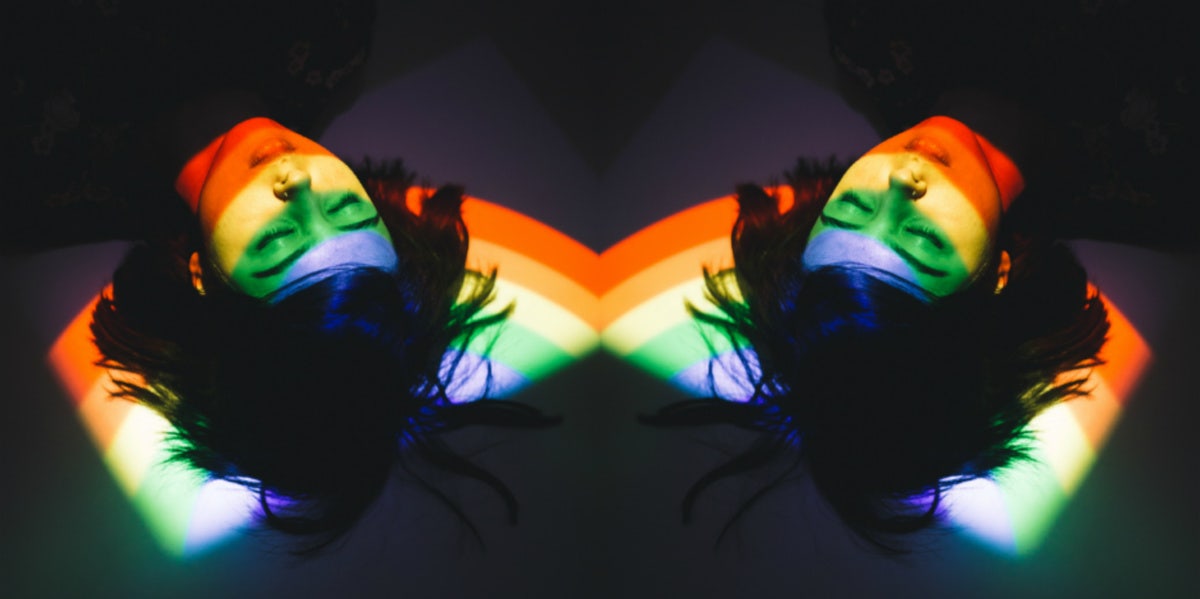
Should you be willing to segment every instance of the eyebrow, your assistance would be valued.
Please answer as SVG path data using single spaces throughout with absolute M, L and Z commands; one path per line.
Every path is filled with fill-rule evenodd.
M 267 269 L 261 271 L 253 272 L 252 276 L 257 279 L 269 278 L 283 272 L 302 257 L 312 247 L 305 245 L 294 252 L 290 254 L 277 264 Z
M 941 278 L 947 277 L 950 272 L 935 268 L 924 263 L 899 245 L 890 240 L 886 242 L 888 247 L 898 255 L 908 264 L 921 273 L 930 276 Z M 837 228 L 854 231 L 861 228 L 828 216 L 822 213 L 819 218 L 824 223 Z

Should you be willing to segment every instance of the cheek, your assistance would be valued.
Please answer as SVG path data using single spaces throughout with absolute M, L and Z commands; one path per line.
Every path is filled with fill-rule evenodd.
M 1001 201 L 998 189 L 989 172 L 971 172 L 971 176 L 958 178 L 966 180 L 953 181 L 960 190 L 963 197 L 962 201 L 976 213 L 986 229 L 993 232 L 997 229 L 1001 210 Z
M 967 213 L 960 212 L 951 217 L 946 227 L 947 233 L 958 252 L 959 256 L 968 272 L 973 273 L 985 262 L 990 251 L 992 236 L 976 213 L 971 211 Z
M 973 272 L 988 256 L 994 235 L 972 203 L 958 193 L 930 194 L 916 204 L 917 209 L 943 232 L 953 246 L 963 264 L 969 272 Z
M 261 230 L 269 225 L 282 209 L 284 204 L 276 201 L 266 202 L 243 196 L 230 203 L 210 232 L 205 232 L 205 243 L 215 264 L 226 274 L 231 272 Z
M 252 218 L 256 212 L 267 210 L 277 210 L 281 202 L 273 195 L 273 185 L 279 173 L 269 165 L 260 167 L 255 171 L 249 171 L 238 167 L 236 163 L 230 162 L 215 170 L 206 181 L 200 195 L 198 215 L 203 233 L 207 236 L 215 233 L 218 226 L 225 227 L 228 220 Z
M 253 185 L 254 181 L 243 176 L 234 176 L 230 173 L 231 169 L 227 168 L 213 173 L 205 182 L 199 198 L 198 218 L 205 235 L 210 235 L 231 211 L 236 211 L 236 206 L 242 196 L 249 192 Z
M 208 252 L 214 265 L 227 277 L 232 272 L 248 245 L 249 236 L 235 226 L 217 226 L 211 235 L 206 237 L 206 243 Z

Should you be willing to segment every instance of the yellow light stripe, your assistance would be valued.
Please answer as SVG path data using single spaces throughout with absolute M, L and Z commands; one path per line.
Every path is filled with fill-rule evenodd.
M 586 355 L 597 348 L 599 341 L 599 336 L 593 327 L 573 312 L 559 305 L 538 293 L 514 282 L 499 278 L 496 287 L 496 299 L 488 307 L 488 311 L 497 311 L 515 302 L 515 308 L 507 322 L 518 324 L 534 332 L 572 356 L 578 358 Z
M 98 449 L 102 451 L 109 447 L 120 428 L 127 415 L 135 406 L 132 402 L 112 397 L 111 392 L 113 384 L 108 375 L 104 374 L 92 381 L 91 385 L 81 399 L 76 399 L 78 415 L 85 425 Z
M 485 240 L 508 248 L 526 256 L 536 256 L 538 261 L 555 270 L 568 276 L 597 296 L 608 286 L 601 279 L 602 271 L 599 264 L 599 256 L 593 251 L 569 236 L 532 218 L 515 211 L 487 201 L 469 197 L 463 202 L 462 215 L 471 236 L 472 245 L 477 240 Z
M 601 253 L 602 274 L 601 295 L 651 265 L 686 248 L 723 236 L 728 237 L 737 216 L 737 204 L 733 196 L 725 196 L 681 211 L 644 228 Z
M 702 276 L 704 266 L 716 270 L 732 267 L 733 262 L 728 236 L 726 235 L 682 250 L 647 267 L 615 286 L 601 298 L 600 303 L 604 324 L 613 323 L 643 303 L 661 294 L 666 290 Z
M 1041 450 L 1040 457 L 1044 465 L 1065 493 L 1072 494 L 1078 486 L 1095 458 L 1095 452 L 1066 403 L 1059 403 L 1043 411 L 1029 423 L 1030 429 L 1035 431 Z
M 162 456 L 158 450 L 162 445 L 164 436 L 171 428 L 164 418 L 144 406 L 135 405 L 126 415 L 104 454 L 105 460 L 118 483 L 126 495 L 134 495 L 150 470 Z
M 1120 373 L 1116 384 L 1108 378 L 1109 372 L 1094 369 L 1087 385 L 1091 390 L 1088 397 L 1080 398 L 1066 403 L 1073 417 L 1087 438 L 1089 445 L 1096 448 L 1102 447 L 1120 415 L 1123 403 L 1128 398 L 1120 395 L 1118 391 L 1128 380 L 1127 372 Z
M 686 308 L 685 302 L 689 302 L 703 310 L 712 311 L 716 309 L 704 295 L 704 281 L 702 276 L 696 276 L 690 280 L 667 289 L 622 315 L 602 331 L 600 339 L 603 346 L 617 355 L 624 356 L 632 353 L 661 333 L 682 322 L 690 321 L 691 317 Z
M 591 291 L 566 274 L 558 271 L 538 260 L 501 245 L 480 239 L 472 239 L 467 260 L 469 267 L 484 272 L 496 267 L 499 281 L 503 284 L 514 284 L 537 294 L 583 321 L 594 331 L 599 329 L 599 300 Z

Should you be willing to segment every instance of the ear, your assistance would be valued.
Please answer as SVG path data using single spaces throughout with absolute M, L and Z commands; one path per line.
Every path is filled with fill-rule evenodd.
M 1007 286 L 1011 267 L 1011 262 L 1010 257 L 1007 251 L 1002 251 L 999 258 L 999 265 L 997 271 L 997 281 L 994 293 L 999 295 L 1006 286 Z
M 189 262 L 189 269 L 191 277 L 191 281 L 193 286 L 199 295 L 205 295 L 205 291 L 203 283 L 203 275 L 201 260 L 198 252 L 193 252 L 190 257 Z

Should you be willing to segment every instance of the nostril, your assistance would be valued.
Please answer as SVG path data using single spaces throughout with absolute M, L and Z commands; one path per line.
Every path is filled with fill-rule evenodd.
M 915 180 L 909 190 L 910 197 L 915 200 L 924 196 L 927 188 L 927 186 L 925 182 L 921 180 Z
M 288 199 L 291 194 L 292 188 L 288 184 L 286 177 L 284 179 L 278 180 L 272 185 L 273 192 L 276 197 L 282 200 Z
M 277 198 L 286 200 L 292 197 L 295 191 L 308 186 L 310 182 L 310 178 L 307 172 L 296 169 L 291 169 L 283 172 L 273 185 L 273 193 Z
M 890 174 L 890 184 L 893 188 L 904 192 L 906 196 L 912 199 L 916 199 L 922 197 L 925 193 L 927 185 L 923 178 L 919 177 L 916 171 L 910 168 L 902 168 L 894 171 Z

